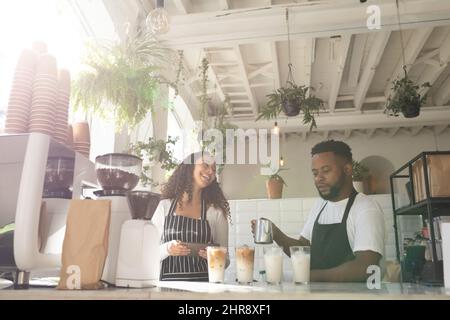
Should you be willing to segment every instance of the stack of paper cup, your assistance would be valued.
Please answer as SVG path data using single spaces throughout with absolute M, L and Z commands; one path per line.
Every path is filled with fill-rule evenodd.
M 68 137 L 68 119 L 70 96 L 70 72 L 64 69 L 60 69 L 58 76 L 58 91 L 56 105 L 56 111 L 55 132 L 54 134 L 55 140 L 63 144 L 66 144 Z
M 445 288 L 446 288 L 450 289 L 450 223 L 446 222 L 441 224 L 442 249 L 443 251 L 443 260 L 444 278 L 444 282 Z
M 28 132 L 28 124 L 30 113 L 32 94 L 32 90 L 35 74 L 37 62 L 37 54 L 32 50 L 23 50 L 19 58 L 15 71 L 10 93 L 6 116 L 5 129 L 5 133 L 15 134 L 16 133 L 24 133 Z
M 38 132 L 53 136 L 55 123 L 55 114 L 57 95 L 57 65 L 55 57 L 48 54 L 40 55 L 39 57 L 36 73 L 33 85 L 33 94 L 31 108 L 31 112 L 29 124 L 29 132 Z
M 72 124 L 73 141 L 73 149 L 89 158 L 90 148 L 90 134 L 89 125 L 87 121 L 83 121 L 81 122 L 77 122 Z

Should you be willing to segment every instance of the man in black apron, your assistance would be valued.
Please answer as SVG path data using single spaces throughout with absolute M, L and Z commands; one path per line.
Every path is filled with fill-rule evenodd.
M 352 178 L 352 155 L 349 146 L 342 142 L 330 140 L 317 144 L 312 151 L 312 170 L 315 185 L 323 201 L 314 221 L 310 240 L 302 236 L 298 239 L 294 239 L 287 236 L 277 227 L 273 224 L 273 237 L 276 243 L 281 246 L 286 254 L 290 255 L 289 246 L 311 246 L 311 268 L 310 281 L 328 281 L 332 282 L 347 281 L 365 281 L 370 274 L 367 273 L 367 268 L 372 265 L 378 265 L 381 258 L 380 252 L 369 250 L 353 252 L 347 232 L 347 220 L 351 209 L 358 194 L 353 187 Z M 330 205 L 348 199 L 341 220 L 336 223 L 326 224 L 319 223 L 322 214 Z M 383 231 L 374 234 L 378 239 L 373 242 L 383 243 L 377 247 L 384 247 L 384 223 L 382 212 L 376 218 L 377 229 Z M 375 211 L 380 209 L 375 207 L 369 209 Z

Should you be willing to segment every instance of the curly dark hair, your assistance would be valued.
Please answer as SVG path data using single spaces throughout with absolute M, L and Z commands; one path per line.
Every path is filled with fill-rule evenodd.
M 200 152 L 190 154 L 181 164 L 179 164 L 176 168 L 166 184 L 162 187 L 162 199 L 181 199 L 185 191 L 188 195 L 188 200 L 192 201 L 193 193 L 193 174 L 196 160 L 205 155 L 211 156 L 208 153 Z M 202 190 L 202 198 L 204 199 L 206 207 L 209 208 L 211 205 L 215 208 L 221 209 L 226 218 L 231 221 L 230 207 L 216 179 L 210 185 Z
M 345 142 L 332 140 L 327 140 L 321 142 L 317 144 L 312 148 L 311 155 L 313 156 L 316 154 L 326 152 L 332 152 L 339 156 L 343 158 L 348 162 L 352 162 L 352 154 L 351 149 Z

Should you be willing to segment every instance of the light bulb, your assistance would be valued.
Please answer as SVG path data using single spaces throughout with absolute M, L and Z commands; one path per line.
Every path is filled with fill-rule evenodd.
M 283 167 L 284 165 L 284 161 L 283 157 L 280 157 L 280 166 Z
M 157 7 L 157 8 L 151 11 L 148 16 L 146 20 L 147 27 L 155 34 L 163 34 L 168 32 L 170 27 L 169 18 L 167 11 L 162 7 Z
M 272 129 L 274 134 L 278 135 L 280 131 L 278 125 L 276 121 L 275 123 L 273 129 Z

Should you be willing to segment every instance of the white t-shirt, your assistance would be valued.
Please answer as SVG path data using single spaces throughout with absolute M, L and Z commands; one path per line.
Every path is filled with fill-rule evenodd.
M 347 220 L 347 233 L 350 246 L 353 252 L 370 250 L 378 253 L 384 256 L 385 225 L 384 221 L 383 212 L 378 203 L 366 195 L 358 193 L 350 210 Z M 328 201 L 319 219 L 318 223 L 323 224 L 331 224 L 341 222 L 343 217 L 348 198 L 337 202 Z M 315 221 L 321 209 L 327 201 L 320 198 L 312 208 L 302 232 L 301 236 L 311 241 L 312 237 L 312 233 Z

